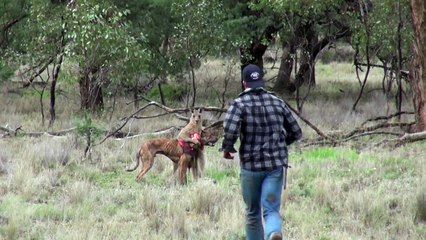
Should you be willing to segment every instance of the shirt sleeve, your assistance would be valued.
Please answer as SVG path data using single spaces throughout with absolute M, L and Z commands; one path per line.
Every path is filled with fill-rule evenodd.
M 285 140 L 287 145 L 289 145 L 296 141 L 300 140 L 302 137 L 302 131 L 299 125 L 286 105 L 284 103 L 284 127 L 287 133 L 286 138 Z
M 224 125 L 224 137 L 220 151 L 230 152 L 233 153 L 237 152 L 235 148 L 234 149 L 234 145 L 240 134 L 240 130 L 241 122 L 242 111 L 237 102 L 234 101 L 230 106 L 227 111 L 225 117 L 223 127 Z

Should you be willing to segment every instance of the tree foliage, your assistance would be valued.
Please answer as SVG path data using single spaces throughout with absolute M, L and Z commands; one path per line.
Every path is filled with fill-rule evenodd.
M 94 88 L 97 86 L 107 87 L 111 84 L 117 88 L 123 83 L 132 81 L 138 73 L 145 71 L 146 67 L 143 60 L 146 54 L 144 49 L 138 42 L 136 37 L 130 33 L 130 26 L 126 20 L 129 10 L 117 8 L 108 1 L 91 1 L 82 1 L 67 9 L 68 17 L 66 21 L 68 25 L 67 35 L 70 42 L 68 49 L 68 55 L 80 65 L 82 77 L 90 78 Z M 87 99 L 89 105 L 95 100 Z M 82 108 L 91 108 L 91 106 L 85 106 L 82 103 Z M 80 77 L 80 82 L 85 80 Z M 94 96 L 90 93 L 89 98 Z M 91 91 L 91 87 L 89 87 L 88 91 Z
M 22 20 L 26 18 L 28 13 L 28 9 L 30 5 L 30 0 L 18 0 L 14 1 L 4 0 L 0 0 L 0 54 L 5 54 L 5 50 L 14 45 L 19 44 L 19 40 L 24 32 L 23 30 L 23 25 L 21 24 Z
M 369 7 L 366 7 L 365 12 L 357 14 L 358 17 L 363 19 L 352 20 L 351 23 L 353 33 L 352 42 L 354 47 L 359 46 L 365 46 L 367 43 L 367 34 L 370 34 L 370 48 L 372 49 L 375 56 L 381 59 L 388 59 L 395 58 L 398 46 L 398 25 L 403 24 L 401 31 L 402 50 L 407 60 L 410 55 L 411 40 L 412 32 L 408 0 L 382 0 L 380 1 L 374 1 L 373 5 Z M 398 4 L 401 6 L 401 16 L 399 14 Z M 359 50 L 365 53 L 365 47 Z
M 187 0 L 168 1 L 164 0 L 81 0 L 77 1 L 69 0 L 52 1 L 42 0 L 24 0 L 12 1 L 0 0 L 0 54 L 10 62 L 11 57 L 34 67 L 29 77 L 50 64 L 60 64 L 63 56 L 67 62 L 78 64 L 80 71 L 75 80 L 79 83 L 82 109 L 102 110 L 102 92 L 116 92 L 122 89 L 136 88 L 136 96 L 139 81 L 145 78 L 165 80 L 170 76 L 186 73 L 192 79 L 195 102 L 195 78 L 193 71 L 202 59 L 230 55 L 240 57 L 242 66 L 248 63 L 263 65 L 263 53 L 275 42 L 281 50 L 279 75 L 273 90 L 291 87 L 296 90 L 303 84 L 315 85 L 315 65 L 318 54 L 342 39 L 356 50 L 355 63 L 359 70 L 363 65 L 380 64 L 388 71 L 389 85 L 395 84 L 401 101 L 403 70 L 407 68 L 411 55 L 412 28 L 408 0 L 314 0 L 310 1 L 302 0 L 233 0 L 229 1 Z M 361 87 L 361 95 L 367 76 Z M 293 75 L 294 66 L 299 66 Z

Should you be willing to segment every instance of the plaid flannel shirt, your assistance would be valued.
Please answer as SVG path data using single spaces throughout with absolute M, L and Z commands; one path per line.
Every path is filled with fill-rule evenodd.
M 248 89 L 240 94 L 231 104 L 225 116 L 224 125 L 224 139 L 222 144 L 221 151 L 236 153 L 234 145 L 239 136 L 240 142 L 239 154 L 242 168 L 253 171 L 263 171 L 276 169 L 288 165 L 288 153 L 287 146 L 302 138 L 302 132 L 300 127 L 284 102 L 284 101 L 262 88 L 255 89 Z

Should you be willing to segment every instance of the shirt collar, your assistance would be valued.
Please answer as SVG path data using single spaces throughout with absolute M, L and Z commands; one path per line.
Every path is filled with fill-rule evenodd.
M 262 92 L 266 91 L 263 87 L 260 87 L 256 88 L 247 88 L 242 92 L 238 95 L 241 96 L 248 93 L 253 92 Z

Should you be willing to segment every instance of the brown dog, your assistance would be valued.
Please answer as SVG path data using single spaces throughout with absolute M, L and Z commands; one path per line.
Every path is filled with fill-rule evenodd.
M 174 171 L 179 168 L 179 180 L 180 184 L 186 184 L 186 177 L 187 169 L 191 167 L 194 179 L 198 179 L 199 170 L 196 162 L 197 160 L 197 156 L 194 157 L 184 152 L 183 148 L 179 143 L 179 139 L 158 138 L 149 140 L 142 144 L 136 156 L 136 166 L 126 171 L 133 171 L 137 169 L 141 161 L 142 165 L 140 173 L 136 176 L 136 181 L 140 182 L 145 174 L 150 170 L 153 165 L 156 154 L 160 154 L 165 156 L 172 160 L 174 164 Z M 219 140 L 218 131 L 212 128 L 201 131 L 201 140 L 200 138 L 201 145 L 191 143 L 187 143 L 193 147 L 196 156 L 201 150 L 203 144 L 207 146 L 213 146 Z

